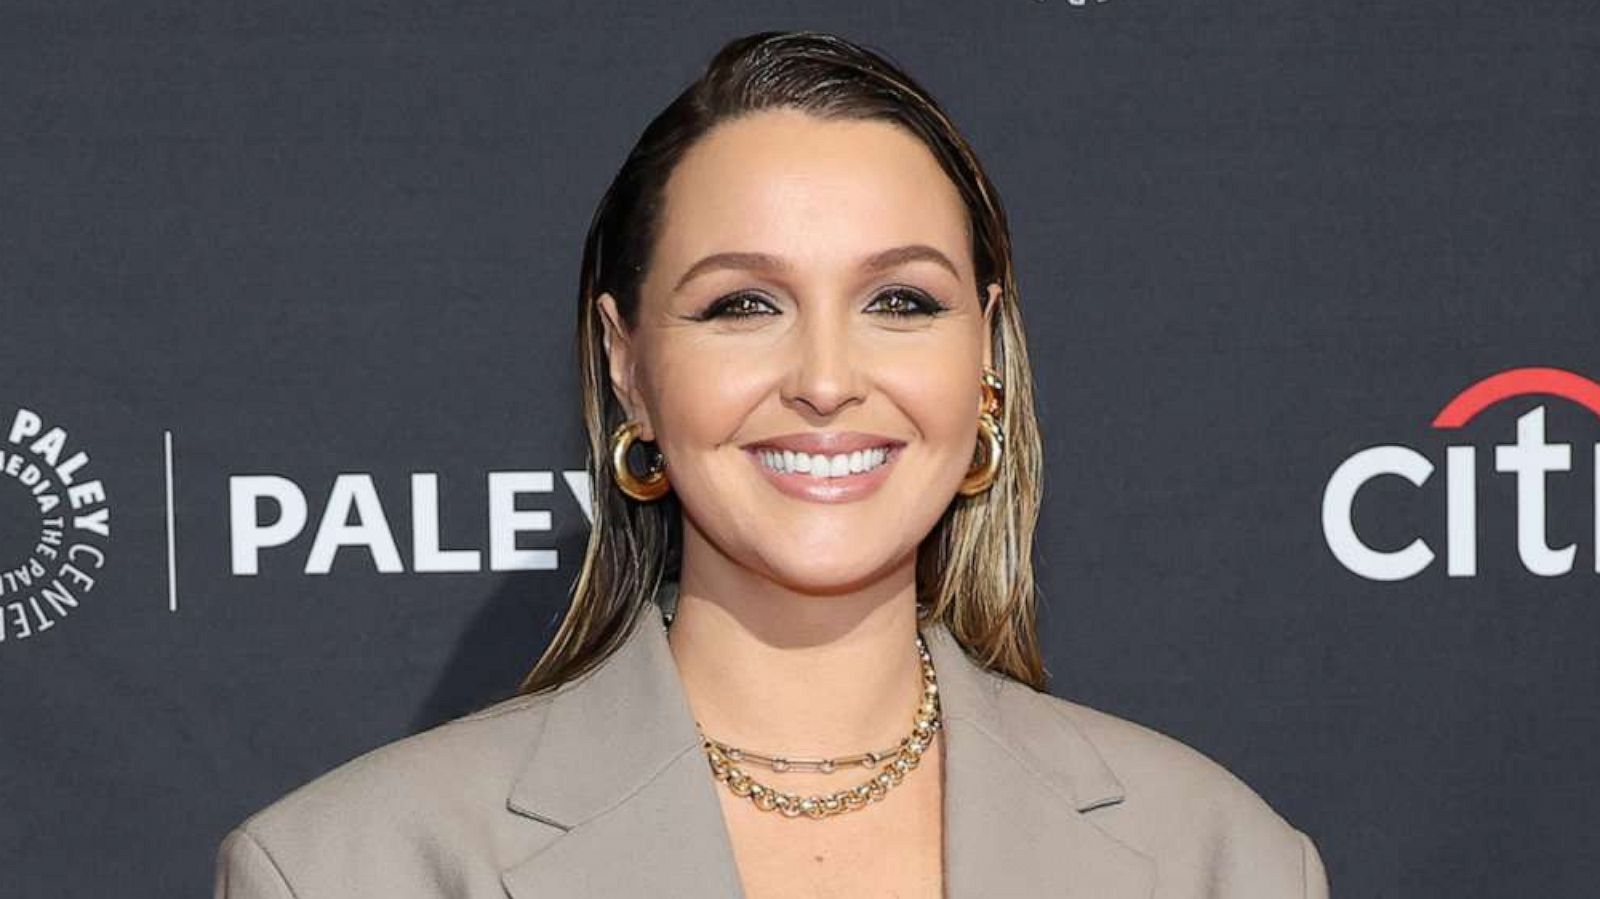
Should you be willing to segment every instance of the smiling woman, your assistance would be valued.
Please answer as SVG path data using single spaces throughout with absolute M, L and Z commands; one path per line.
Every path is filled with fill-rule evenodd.
M 1006 220 L 992 182 L 937 103 L 884 56 L 826 33 L 772 31 L 734 40 L 645 130 L 602 199 L 587 238 L 578 293 L 578 351 L 594 498 L 590 545 L 562 626 L 512 699 L 356 758 L 259 812 L 229 834 L 219 853 L 217 896 L 820 896 L 1326 897 L 1328 887 L 1315 846 L 1230 773 L 1169 737 L 1048 693 L 1037 639 L 1031 547 L 1039 503 L 1041 452 Z

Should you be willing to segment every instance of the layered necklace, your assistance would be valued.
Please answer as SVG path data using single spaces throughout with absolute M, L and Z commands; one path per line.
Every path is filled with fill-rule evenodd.
M 937 679 L 930 654 L 919 631 L 915 640 L 921 666 L 922 689 L 911 732 L 893 747 L 849 755 L 829 757 L 801 757 L 763 752 L 737 747 L 707 736 L 696 721 L 696 726 L 714 778 L 725 785 L 734 795 L 748 799 L 761 811 L 776 811 L 786 817 L 822 818 L 857 810 L 881 800 L 916 767 L 942 725 Z M 759 766 L 780 774 L 805 771 L 832 774 L 865 770 L 877 772 L 861 782 L 832 792 L 804 796 L 760 782 L 747 772 L 745 765 Z M 671 613 L 663 615 L 665 625 L 670 627 Z

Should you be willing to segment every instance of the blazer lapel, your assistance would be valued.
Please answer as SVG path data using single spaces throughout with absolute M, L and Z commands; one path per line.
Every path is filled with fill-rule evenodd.
M 923 629 L 939 682 L 944 735 L 945 892 L 948 899 L 976 899 L 987 896 L 1034 896 L 1079 899 L 1146 899 L 1154 893 L 1154 861 L 1109 836 L 1090 820 L 1089 812 L 1124 800 L 1123 788 L 1090 741 L 1054 705 L 1057 700 L 991 672 L 969 658 L 947 628 L 937 623 Z
M 533 854 L 503 872 L 501 881 L 513 899 L 564 897 L 697 896 L 712 899 L 744 899 L 729 834 L 664 630 L 652 609 L 605 663 L 552 695 L 536 746 L 508 798 L 509 811 L 547 824 Z M 1123 800 L 1122 787 L 1088 739 L 1043 696 L 990 672 L 969 658 L 942 623 L 922 628 L 939 678 L 944 724 L 945 896 L 952 899 L 1023 895 L 1093 899 L 1148 899 L 1154 887 L 1154 863 L 1100 830 L 1087 813 Z
M 536 748 L 508 797 L 509 810 L 559 827 L 531 856 L 502 873 L 502 884 L 514 899 L 547 899 L 571 897 L 697 896 L 712 899 L 743 899 L 732 847 L 712 779 L 661 621 L 651 609 L 613 655 L 583 677 L 560 688 L 550 702 Z

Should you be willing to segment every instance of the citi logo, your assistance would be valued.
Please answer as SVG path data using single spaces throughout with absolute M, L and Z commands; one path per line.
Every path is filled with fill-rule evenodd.
M 1380 445 L 1358 451 L 1335 468 L 1323 491 L 1321 515 L 1324 538 L 1335 559 L 1355 574 L 1376 581 L 1398 581 L 1421 574 L 1435 562 L 1435 550 L 1419 536 L 1401 549 L 1376 549 L 1358 535 L 1351 513 L 1357 495 L 1370 481 L 1385 476 L 1398 476 L 1421 488 L 1433 474 L 1436 465 L 1419 451 L 1405 445 Z M 1545 406 L 1540 405 L 1517 418 L 1515 443 L 1494 445 L 1494 471 L 1515 477 L 1517 554 L 1527 571 L 1546 578 L 1569 574 L 1574 568 L 1576 544 L 1550 547 L 1546 524 L 1548 476 L 1573 470 L 1572 445 L 1546 442 Z M 1433 419 L 1432 427 L 1447 431 L 1463 428 L 1484 410 L 1502 401 L 1530 395 L 1549 396 L 1576 403 L 1600 417 L 1600 384 L 1572 372 L 1556 368 L 1534 367 L 1505 370 L 1471 385 L 1448 402 Z M 1444 564 L 1450 577 L 1474 577 L 1478 571 L 1477 447 L 1470 445 L 1449 445 L 1445 453 L 1447 535 Z M 1600 443 L 1591 455 L 1595 542 L 1600 548 Z M 1600 573 L 1600 551 L 1596 551 L 1595 569 Z

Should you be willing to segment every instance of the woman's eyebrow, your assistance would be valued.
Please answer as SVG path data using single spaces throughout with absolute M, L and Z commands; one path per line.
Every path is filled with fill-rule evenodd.
M 737 270 L 787 273 L 793 271 L 793 265 L 783 257 L 757 252 L 722 252 L 706 256 L 689 267 L 674 287 L 674 291 L 679 290 L 692 279 L 713 270 Z M 866 273 L 876 273 L 913 261 L 928 261 L 942 266 L 959 279 L 960 275 L 956 267 L 945 254 L 926 244 L 910 244 L 880 251 L 863 258 L 859 267 Z

